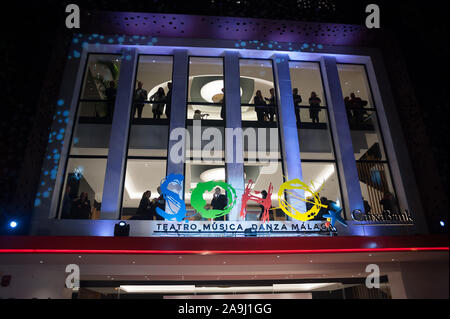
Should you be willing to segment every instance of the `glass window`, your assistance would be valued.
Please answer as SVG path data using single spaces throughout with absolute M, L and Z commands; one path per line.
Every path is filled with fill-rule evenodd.
M 306 184 L 311 185 L 312 189 L 319 194 L 322 204 L 328 205 L 331 201 L 335 203 L 340 207 L 343 207 L 341 196 L 339 180 L 335 163 L 331 162 L 302 162 L 302 168 L 303 180 Z M 317 220 L 323 220 L 323 215 L 327 213 L 327 209 L 324 207 L 314 219 Z M 305 198 L 307 199 L 313 194 L 309 193 L 305 193 Z M 310 209 L 309 203 L 306 203 L 306 209 Z
M 160 56 L 140 55 L 139 60 L 136 79 L 134 96 L 133 113 L 132 115 L 133 119 L 153 119 L 157 120 L 166 119 L 170 116 L 171 95 L 172 79 L 173 57 L 169 56 Z
M 222 106 L 224 101 L 224 85 L 223 58 L 189 57 L 189 75 L 188 96 L 187 119 L 212 120 L 223 120 L 225 110 Z
M 274 83 L 272 61 L 267 60 L 240 59 L 240 85 L 242 122 L 258 122 L 259 125 L 271 123 L 275 122 L 277 118 L 277 101 Z
M 173 58 L 170 56 L 156 56 L 140 55 L 139 61 L 134 96 L 134 101 L 129 140 L 128 156 L 155 157 L 163 157 L 167 155 L 169 123 L 168 116 L 170 116 Z
M 191 220 L 206 220 L 199 214 L 195 214 L 197 213 L 191 205 L 191 197 L 192 191 L 196 188 L 198 183 L 214 181 L 219 181 L 226 182 L 226 173 L 225 162 L 221 160 L 209 161 L 207 160 L 190 161 L 185 164 L 185 199 L 186 209 Z M 206 202 L 206 208 L 211 209 L 214 190 L 204 192 L 203 197 Z M 219 220 L 228 220 L 228 215 L 218 219 Z M 221 193 L 225 195 L 225 190 L 221 188 Z
M 342 64 L 337 64 L 345 104 L 355 157 L 357 164 L 359 179 L 366 213 L 375 214 L 383 214 L 383 212 L 388 210 L 392 213 L 399 213 L 399 208 L 392 181 L 377 114 L 376 108 L 373 101 L 370 87 L 365 67 L 364 65 Z
M 395 214 L 399 210 L 395 196 L 394 188 L 387 163 L 379 162 L 366 162 L 360 161 L 356 163 L 361 187 L 362 195 L 365 201 L 365 207 L 366 213 L 377 214 L 381 214 L 386 210 L 392 211 L 390 212 Z M 391 197 L 387 194 L 392 194 L 392 199 Z
M 334 153 L 331 136 L 328 113 L 321 75 L 320 67 L 319 63 L 313 62 L 299 62 L 291 61 L 289 64 L 293 98 L 295 109 L 301 156 L 302 159 L 318 159 L 322 160 L 327 159 L 334 159 Z
M 107 158 L 109 147 L 111 128 L 120 71 L 120 56 L 108 54 L 89 54 L 86 66 L 77 112 L 66 168 L 64 183 L 60 197 L 59 218 L 64 219 L 99 219 L 103 192 Z
M 303 106 L 308 107 L 310 106 L 309 101 L 312 92 L 315 92 L 317 96 L 321 99 L 321 106 L 327 106 L 325 97 L 320 68 L 320 64 L 316 62 L 302 62 L 290 61 L 289 64 L 291 80 L 291 85 L 293 90 L 298 89 L 297 93 L 301 98 L 301 102 L 297 103 L 297 106 Z M 298 98 L 295 102 L 299 102 Z
M 64 181 L 63 193 L 61 197 L 60 214 L 60 219 L 100 219 L 100 208 L 102 199 L 106 167 L 106 159 L 100 159 L 70 158 L 67 163 L 66 174 Z
M 343 96 L 351 99 L 351 95 L 354 94 L 358 98 L 362 99 L 362 107 L 369 108 L 374 108 L 371 92 L 364 65 L 344 64 L 338 64 L 338 69 L 342 90 Z
M 70 155 L 107 155 L 116 95 L 120 69 L 120 57 L 115 55 L 103 54 L 90 54 L 88 58 L 82 89 L 81 98 L 79 102 L 77 114 L 70 153 Z
M 127 163 L 122 203 L 122 215 L 121 219 L 138 219 L 147 220 L 160 219 L 155 209 L 148 207 L 148 203 L 143 198 L 147 196 L 150 202 L 156 203 L 156 202 L 160 196 L 158 189 L 160 183 L 166 176 L 166 160 L 142 159 L 128 159 Z M 150 191 L 150 193 L 145 192 Z
M 281 161 L 271 161 L 267 163 L 257 163 L 245 162 L 244 166 L 245 186 L 247 187 L 251 181 L 253 182 L 252 191 L 252 195 L 262 198 L 262 194 L 255 194 L 255 191 L 260 192 L 264 191 L 268 192 L 271 183 L 272 183 L 273 189 L 271 199 L 272 200 L 271 205 L 272 210 L 269 211 L 269 220 L 274 221 L 282 221 L 286 220 L 286 214 L 281 209 L 277 209 L 279 205 L 278 191 L 280 187 L 284 182 L 283 169 Z M 254 201 L 248 201 L 247 206 L 247 211 L 246 220 L 255 221 L 260 220 L 262 209 L 258 203 Z M 285 199 L 284 192 L 281 200 Z

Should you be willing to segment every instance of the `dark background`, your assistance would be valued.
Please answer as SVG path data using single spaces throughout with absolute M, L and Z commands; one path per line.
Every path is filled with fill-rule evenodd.
M 364 24 L 366 16 L 365 8 L 368 3 L 377 3 L 381 9 L 381 29 L 394 38 L 410 79 L 413 90 L 407 94 L 415 96 L 417 102 L 408 116 L 403 116 L 404 108 L 398 110 L 407 139 L 413 138 L 423 142 L 408 145 L 410 155 L 414 158 L 415 148 L 422 148 L 419 152 L 430 154 L 428 160 L 417 163 L 412 159 L 417 182 L 424 189 L 430 184 L 440 185 L 442 202 L 447 200 L 448 184 L 448 1 L 344 1 L 328 0 L 228 1 L 224 0 L 192 1 L 132 1 L 128 0 L 114 1 L 107 0 L 65 1 L 17 1 L 9 6 L 2 4 L 0 37 L 0 101 L 1 105 L 0 128 L 0 215 L 29 214 L 30 209 L 22 208 L 22 212 L 13 212 L 18 207 L 32 207 L 32 203 L 19 203 L 27 197 L 20 196 L 23 191 L 17 181 L 25 169 L 24 158 L 28 153 L 30 134 L 35 134 L 31 128 L 42 119 L 37 117 L 38 104 L 43 100 L 42 94 L 48 72 L 54 49 L 62 41 L 61 33 L 70 33 L 64 26 L 66 4 L 77 3 L 82 10 L 145 12 L 228 16 L 353 24 Z M 433 166 L 438 171 L 431 181 L 420 177 L 421 165 Z M 408 126 L 412 119 L 424 126 L 424 130 L 415 130 Z M 442 205 L 433 214 L 447 216 L 448 206 Z M 47 136 L 50 131 L 51 115 L 46 123 L 47 129 L 42 136 Z M 42 158 L 38 156 L 34 160 L 41 164 Z M 37 188 L 37 183 L 31 179 L 34 184 L 34 192 Z M 55 103 L 48 97 L 48 103 Z M 417 136 L 410 136 L 412 130 Z M 395 80 L 392 85 L 395 92 Z

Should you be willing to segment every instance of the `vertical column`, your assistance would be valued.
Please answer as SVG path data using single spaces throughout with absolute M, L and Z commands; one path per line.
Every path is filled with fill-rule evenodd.
M 343 193 L 347 200 L 344 203 L 348 217 L 354 209 L 358 209 L 364 212 L 364 207 L 358 174 L 354 154 L 352 141 L 341 86 L 336 61 L 334 57 L 322 57 L 321 64 L 322 73 L 324 78 L 324 84 L 327 96 L 330 119 L 333 128 L 333 135 L 336 146 L 336 156 L 338 164 Z
M 167 175 L 172 174 L 179 174 L 184 175 L 185 152 L 186 142 L 185 130 L 187 102 L 188 78 L 188 58 L 186 50 L 176 50 L 174 53 L 173 76 L 172 83 L 173 83 L 172 96 L 172 100 L 170 116 L 169 135 L 170 135 L 169 144 L 167 168 Z M 180 143 L 179 140 L 180 135 L 184 147 L 180 148 L 174 147 L 174 145 Z M 177 151 L 181 149 L 181 154 Z M 174 135 L 172 140 L 172 132 Z M 171 152 L 173 148 L 174 153 Z
M 235 205 L 229 215 L 229 220 L 239 220 L 240 216 L 241 200 L 245 185 L 244 184 L 243 146 L 242 124 L 241 111 L 240 88 L 239 56 L 237 52 L 225 52 L 224 67 L 225 109 L 225 120 L 226 124 L 225 131 L 225 159 L 227 183 L 231 185 L 236 190 L 237 200 Z
M 137 60 L 137 51 L 133 48 L 128 48 L 122 50 L 122 57 L 116 101 L 111 130 L 108 155 L 100 215 L 101 219 L 117 219 L 120 215 L 121 196 L 120 195 L 123 188 L 123 173 L 124 175 L 129 129 L 134 89 L 134 83 Z
M 289 56 L 280 54 L 274 57 L 275 76 L 278 102 L 278 113 L 279 129 L 281 136 L 282 149 L 283 153 L 284 173 L 288 180 L 298 179 L 302 180 L 302 172 L 301 161 L 295 110 L 292 94 L 292 89 L 289 66 Z M 298 198 L 305 198 L 303 190 L 292 190 L 293 196 L 287 196 L 288 204 L 300 212 L 306 212 L 306 203 Z

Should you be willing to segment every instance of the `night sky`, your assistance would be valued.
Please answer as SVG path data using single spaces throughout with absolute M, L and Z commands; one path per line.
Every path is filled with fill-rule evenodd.
M 10 8 L 3 5 L 1 12 L 1 25 L 0 58 L 2 69 L 0 73 L 0 97 L 2 113 L 0 120 L 0 208 L 6 207 L 14 193 L 21 191 L 15 189 L 15 181 L 21 169 L 27 143 L 43 84 L 51 58 L 52 50 L 58 32 L 64 25 L 65 16 L 64 7 L 70 3 L 78 4 L 81 10 L 99 10 L 228 16 L 354 24 L 363 24 L 365 20 L 365 6 L 370 3 L 377 3 L 381 9 L 381 26 L 393 34 L 397 39 L 403 54 L 420 108 L 420 114 L 425 124 L 432 152 L 444 189 L 448 192 L 448 1 L 361 1 L 303 0 L 269 1 L 265 0 L 251 1 L 222 1 L 218 0 L 198 1 L 132 1 L 128 0 L 114 1 L 108 0 L 68 1 L 42 0 L 38 1 L 15 2 Z

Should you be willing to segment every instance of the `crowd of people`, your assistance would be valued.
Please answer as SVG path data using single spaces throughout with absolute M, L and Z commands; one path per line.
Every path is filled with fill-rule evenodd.
M 257 89 L 253 102 L 255 106 L 255 111 L 257 115 L 257 122 L 273 122 L 276 114 L 276 102 L 275 91 L 272 87 L 269 91 L 270 97 L 268 98 L 262 96 L 262 92 Z M 309 115 L 312 123 L 319 123 L 319 113 L 321 110 L 321 100 L 315 92 L 311 92 L 309 100 Z M 300 109 L 302 101 L 302 97 L 299 93 L 298 88 L 294 88 L 292 93 L 295 110 L 296 115 L 297 123 L 301 123 L 300 113 Z
M 165 220 L 157 213 L 156 208 L 161 208 L 159 209 L 165 210 L 165 201 L 164 197 L 161 193 L 160 186 L 157 189 L 159 196 L 158 198 L 151 199 L 151 192 L 152 191 L 148 190 L 144 192 L 141 199 L 135 215 L 129 219 L 133 220 Z
M 359 124 L 363 123 L 365 120 L 365 116 L 367 112 L 364 108 L 368 103 L 367 101 L 363 100 L 359 97 L 356 96 L 355 93 L 351 93 L 349 98 L 348 96 L 344 98 L 344 100 L 347 116 L 350 123 Z
M 134 93 L 134 97 L 133 118 L 135 118 L 137 112 L 137 118 L 142 118 L 142 113 L 147 101 L 150 103 L 153 116 L 154 119 L 161 119 L 161 116 L 165 113 L 166 117 L 170 119 L 170 113 L 172 98 L 172 83 L 170 82 L 167 84 L 168 88 L 167 95 L 163 88 L 159 87 L 156 93 L 154 94 L 147 100 L 148 94 L 147 90 L 143 89 L 143 82 L 138 81 L 138 86 Z

